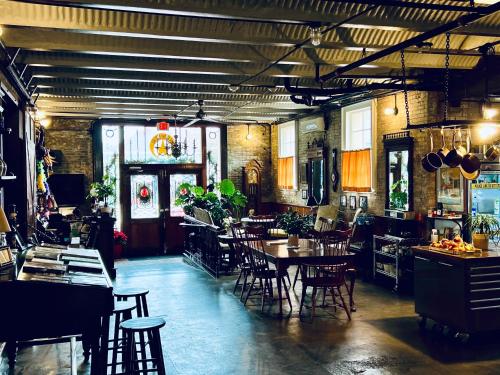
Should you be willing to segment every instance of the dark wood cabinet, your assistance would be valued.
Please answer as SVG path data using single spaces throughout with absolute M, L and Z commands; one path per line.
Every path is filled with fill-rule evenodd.
M 460 332 L 471 333 L 488 331 L 500 329 L 500 254 L 492 251 L 484 252 L 480 255 L 455 255 L 432 251 L 421 246 L 414 249 L 414 273 L 415 311 L 424 318 L 428 318 L 445 325 Z

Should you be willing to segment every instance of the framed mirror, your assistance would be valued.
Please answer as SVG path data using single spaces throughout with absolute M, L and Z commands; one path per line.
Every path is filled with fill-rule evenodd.
M 326 154 L 326 150 L 322 147 L 312 148 L 308 149 L 308 199 L 307 206 L 324 205 L 328 204 L 328 188 L 327 183 L 328 183 Z
M 413 139 L 409 135 L 408 131 L 384 135 L 384 142 L 386 165 L 386 209 L 402 211 L 413 211 Z

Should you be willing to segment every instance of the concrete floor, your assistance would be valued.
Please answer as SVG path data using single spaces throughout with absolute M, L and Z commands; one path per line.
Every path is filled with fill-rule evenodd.
M 276 316 L 276 306 L 260 314 L 259 298 L 245 308 L 232 293 L 234 277 L 224 277 L 216 281 L 204 272 L 187 265 L 180 257 L 162 257 L 118 262 L 117 287 L 138 286 L 150 288 L 148 299 L 151 315 L 163 316 L 168 323 L 162 331 L 163 350 L 168 374 L 209 374 L 214 375 L 237 374 L 427 374 L 500 374 L 500 341 L 494 338 L 476 340 L 466 345 L 457 343 L 428 329 L 422 333 L 418 328 L 411 298 L 398 296 L 380 286 L 358 282 L 355 293 L 358 309 L 350 323 L 342 311 L 317 309 L 318 315 L 312 323 L 308 320 L 301 322 L 298 317 L 299 286 L 293 299 L 294 309 L 290 319 L 279 320 Z M 16 370 L 8 373 L 4 361 L 0 367 L 0 374 L 55 375 L 69 374 L 69 343 L 25 348 L 19 352 Z M 80 349 L 80 374 L 89 374 L 89 366 L 82 362 Z

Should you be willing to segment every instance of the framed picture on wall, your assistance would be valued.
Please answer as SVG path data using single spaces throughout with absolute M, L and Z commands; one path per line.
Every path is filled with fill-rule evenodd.
M 368 197 L 366 196 L 359 196 L 359 207 L 366 211 L 368 207 Z
M 350 201 L 349 206 L 351 210 L 355 210 L 356 208 L 356 196 L 350 196 Z
M 340 206 L 346 208 L 347 206 L 347 196 L 345 195 L 341 195 L 340 200 Z
M 304 164 L 300 164 L 299 173 L 299 182 L 302 184 L 306 184 L 308 183 L 307 178 L 307 163 L 302 163 Z

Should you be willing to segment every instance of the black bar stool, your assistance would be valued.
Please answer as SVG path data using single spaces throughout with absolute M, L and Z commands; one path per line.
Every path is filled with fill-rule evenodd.
M 120 326 L 125 335 L 125 347 L 124 354 L 125 374 L 130 375 L 142 373 L 146 374 L 155 371 L 152 367 L 148 369 L 148 362 L 150 362 L 156 367 L 156 372 L 160 375 L 166 375 L 165 369 L 160 334 L 160 330 L 165 324 L 165 320 L 159 317 L 148 317 L 144 318 L 136 318 L 125 321 Z M 136 347 L 136 333 L 138 333 L 141 358 L 138 358 Z M 147 357 L 146 348 L 147 344 L 144 339 L 146 335 L 149 339 L 149 357 Z
M 116 297 L 118 301 L 126 301 L 130 298 L 135 298 L 136 302 L 137 313 L 137 317 L 148 317 L 149 313 L 147 303 L 146 296 L 149 292 L 149 289 L 139 288 L 125 288 L 114 292 L 114 296 Z
M 114 323 L 114 330 L 112 342 L 112 351 L 111 370 L 111 374 L 114 375 L 117 373 L 118 359 L 118 353 L 121 352 L 123 356 L 124 338 L 123 332 L 120 328 L 120 324 L 125 321 L 132 319 L 132 312 L 136 307 L 135 302 L 121 301 L 115 304 L 114 313 L 115 322 Z M 122 366 L 123 368 L 123 357 L 122 358 Z

